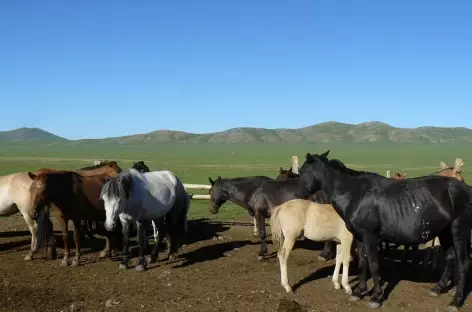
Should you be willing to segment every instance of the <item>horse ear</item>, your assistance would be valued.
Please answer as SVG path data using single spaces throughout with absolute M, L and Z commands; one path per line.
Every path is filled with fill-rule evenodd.
M 35 180 L 34 179 L 38 176 L 34 174 L 35 173 L 29 172 L 28 171 L 28 175 L 31 179 Z
M 215 182 L 210 178 L 212 177 L 208 177 L 210 184 L 213 186 Z
M 307 160 L 312 159 L 312 156 L 309 152 L 308 154 L 307 152 L 306 157 Z
M 283 173 L 283 171 L 284 171 L 282 167 L 279 168 L 279 173 Z
M 456 172 L 460 172 L 462 170 L 464 163 L 462 159 L 458 158 L 455 161 L 455 163 L 453 171 Z
M 293 172 L 292 167 L 290 167 L 288 171 L 291 172 Z
M 217 176 L 219 177 L 216 179 L 221 180 L 222 179 L 221 176 Z
M 328 155 L 330 151 L 331 150 L 327 150 L 327 151 L 319 156 L 322 158 L 326 158 Z
M 443 170 L 448 168 L 449 167 L 444 161 L 440 161 L 440 169 L 442 169 Z

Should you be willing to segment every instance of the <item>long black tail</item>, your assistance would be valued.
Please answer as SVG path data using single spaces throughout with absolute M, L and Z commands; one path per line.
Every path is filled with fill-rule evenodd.
M 36 217 L 37 227 L 37 251 L 45 252 L 49 246 L 49 241 L 50 243 L 53 233 L 53 225 L 50 219 L 49 206 L 45 204 L 38 212 Z

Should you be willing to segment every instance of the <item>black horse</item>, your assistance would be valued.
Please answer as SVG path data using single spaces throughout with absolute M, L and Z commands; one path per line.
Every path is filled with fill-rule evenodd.
M 431 294 L 436 296 L 447 291 L 447 283 L 450 278 L 454 263 L 458 262 L 459 277 L 454 297 L 449 307 L 450 311 L 456 311 L 464 302 L 464 288 L 466 283 L 469 263 L 468 248 L 472 225 L 472 189 L 463 182 L 454 178 L 438 176 L 430 176 L 399 180 L 390 179 L 380 175 L 353 170 L 340 165 L 330 163 L 327 158 L 329 150 L 321 155 L 306 154 L 306 159 L 300 170 L 301 185 L 300 195 L 308 195 L 321 187 L 331 199 L 332 205 L 345 222 L 348 229 L 353 233 L 358 248 L 358 259 L 361 269 L 358 286 L 353 293 L 351 300 L 359 300 L 367 290 L 367 270 L 370 269 L 374 284 L 373 294 L 368 307 L 377 308 L 384 301 L 379 275 L 379 264 L 377 242 L 379 238 L 399 244 L 415 244 L 424 243 L 438 235 L 446 254 L 446 266 L 439 282 L 431 289 Z
M 141 173 L 150 172 L 149 166 L 145 165 L 144 161 L 140 160 L 142 161 L 133 162 L 133 164 L 132 168 L 133 168 L 141 172 Z

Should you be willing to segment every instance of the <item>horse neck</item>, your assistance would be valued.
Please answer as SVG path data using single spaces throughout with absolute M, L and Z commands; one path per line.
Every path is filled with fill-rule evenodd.
M 229 196 L 229 201 L 241 206 L 245 206 L 245 199 L 247 195 L 247 191 L 243 189 L 248 186 L 247 184 L 235 182 L 227 181 L 224 187 L 227 192 Z

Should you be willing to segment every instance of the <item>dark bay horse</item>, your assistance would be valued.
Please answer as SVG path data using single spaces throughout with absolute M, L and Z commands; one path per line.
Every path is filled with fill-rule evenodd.
M 227 201 L 230 201 L 239 206 L 247 210 L 250 215 L 254 218 L 254 236 L 258 236 L 258 230 L 256 222 L 255 213 L 249 206 L 249 202 L 253 194 L 255 189 L 266 181 L 273 180 L 272 178 L 265 176 L 253 176 L 247 177 L 227 178 L 223 179 L 219 175 L 216 180 L 211 179 L 211 177 L 208 177 L 211 187 L 209 190 L 210 198 L 209 207 L 210 211 L 214 214 L 218 213 L 219 208 Z
M 80 229 L 81 220 L 92 220 L 100 222 L 105 222 L 105 211 L 103 202 L 100 198 L 100 193 L 102 186 L 108 179 L 117 175 L 116 171 L 89 176 L 85 176 L 73 171 L 50 171 L 37 174 L 30 172 L 27 173 L 33 181 L 30 187 L 30 194 L 33 205 L 34 217 L 38 225 L 38 249 L 43 249 L 47 247 L 52 235 L 52 224 L 49 217 L 49 206 L 54 209 L 56 218 L 59 224 L 62 233 L 64 245 L 64 257 L 60 266 L 67 266 L 69 257 L 68 226 L 68 221 L 72 220 L 74 228 L 74 239 L 76 247 L 76 254 L 72 264 L 74 266 L 79 265 L 80 255 Z M 100 253 L 100 258 L 105 257 L 110 253 L 110 240 L 114 237 L 114 232 L 106 232 L 105 235 L 107 237 L 105 249 Z
M 359 300 L 367 290 L 367 274 L 369 269 L 374 283 L 373 294 L 368 307 L 378 308 L 384 299 L 379 276 L 379 264 L 377 244 L 379 238 L 399 244 L 415 244 L 424 243 L 438 236 L 446 253 L 446 266 L 439 282 L 432 288 L 431 293 L 436 296 L 447 291 L 447 283 L 451 276 L 454 263 L 458 262 L 459 277 L 454 297 L 449 307 L 450 311 L 457 311 L 464 303 L 464 292 L 469 266 L 468 243 L 471 235 L 472 221 L 472 188 L 456 178 L 437 176 L 428 176 L 399 180 L 391 179 L 372 173 L 368 174 L 330 163 L 327 158 L 329 151 L 321 155 L 307 154 L 306 159 L 300 170 L 300 177 L 302 182 L 301 195 L 307 196 L 321 187 L 331 199 L 333 207 L 344 220 L 349 231 L 353 234 L 357 244 L 359 262 L 361 269 L 358 287 L 354 290 L 351 300 Z

